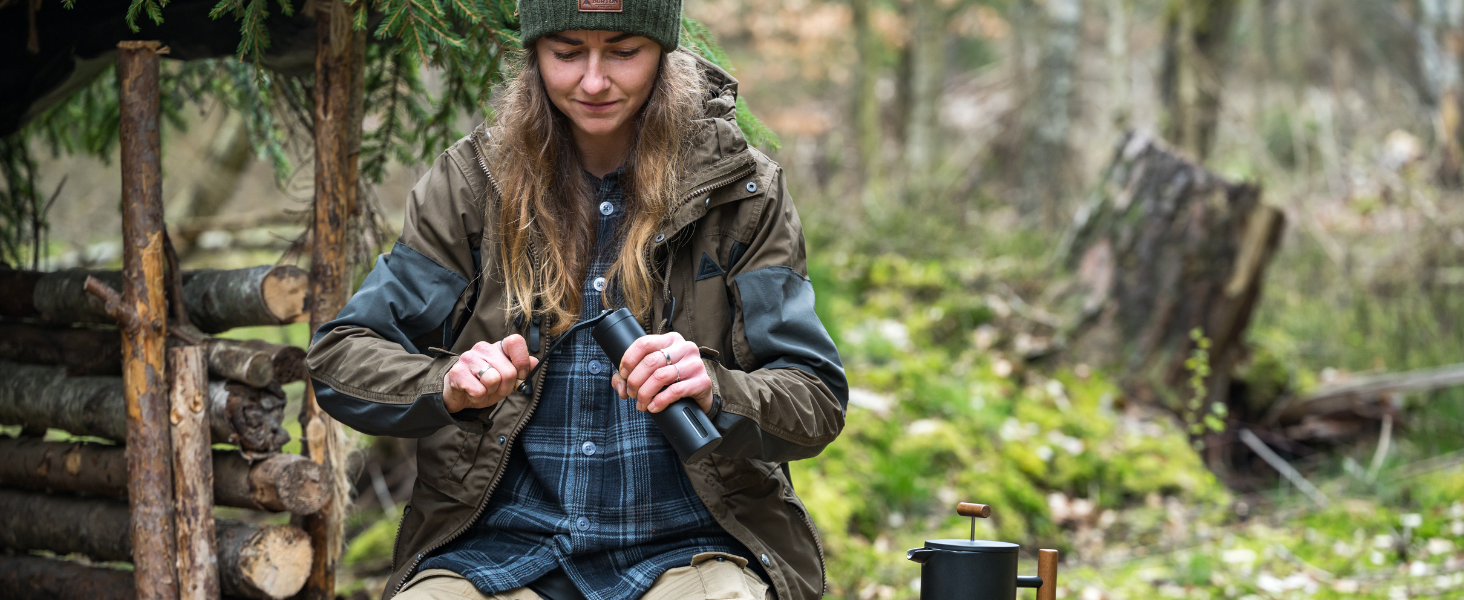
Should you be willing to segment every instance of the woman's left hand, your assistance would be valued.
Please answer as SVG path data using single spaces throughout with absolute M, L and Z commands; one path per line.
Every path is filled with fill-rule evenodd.
M 636 399 L 638 410 L 658 413 L 677 399 L 692 398 L 704 413 L 710 412 L 712 404 L 712 383 L 703 363 L 697 345 L 684 339 L 679 333 L 673 332 L 667 334 L 643 336 L 633 343 L 623 356 L 619 371 L 612 376 L 612 385 L 621 398 Z

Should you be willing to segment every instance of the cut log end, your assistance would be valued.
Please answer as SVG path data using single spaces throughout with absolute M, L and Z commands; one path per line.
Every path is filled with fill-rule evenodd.
M 278 454 L 251 467 L 248 475 L 251 499 L 255 504 L 268 510 L 285 511 L 298 515 L 308 515 L 318 513 L 330 499 L 331 480 L 324 466 L 296 454 Z
M 307 302 L 309 287 L 308 275 L 299 269 L 287 267 L 276 267 L 261 282 L 261 295 L 266 308 L 282 323 L 292 323 L 308 319 Z
M 236 574 L 240 586 L 232 591 L 252 598 L 278 600 L 291 597 L 302 589 L 309 574 L 312 552 L 309 536 L 299 528 L 288 526 L 268 526 L 254 531 L 247 542 L 241 546 Z

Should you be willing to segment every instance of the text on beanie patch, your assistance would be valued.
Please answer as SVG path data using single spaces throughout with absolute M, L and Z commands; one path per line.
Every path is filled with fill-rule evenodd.
M 579 12 L 622 12 L 622 4 L 623 0 L 579 0 Z

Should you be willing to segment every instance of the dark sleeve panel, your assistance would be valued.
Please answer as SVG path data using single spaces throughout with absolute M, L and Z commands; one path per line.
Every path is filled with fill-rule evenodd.
M 323 410 L 344 424 L 366 435 L 417 438 L 429 436 L 445 426 L 453 424 L 465 425 L 448 412 L 440 393 L 423 395 L 410 404 L 394 404 L 370 401 L 339 392 L 316 378 L 312 383 L 316 399 Z
M 842 408 L 847 408 L 848 386 L 843 367 L 835 345 L 815 312 L 813 288 L 811 282 L 787 266 L 776 265 L 737 275 L 734 279 L 741 297 L 745 333 L 751 350 L 759 362 L 758 367 L 767 369 L 794 368 L 818 377 L 838 400 Z
M 422 353 L 411 340 L 444 324 L 457 299 L 468 285 L 467 279 L 398 241 L 389 256 L 383 255 L 361 287 L 335 319 L 322 325 L 315 333 L 316 342 L 326 333 L 343 326 L 368 328 L 384 339 L 399 344 L 409 353 L 418 354 Z

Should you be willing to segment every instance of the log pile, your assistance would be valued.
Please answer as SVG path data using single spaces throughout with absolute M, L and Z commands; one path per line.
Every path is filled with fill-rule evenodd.
M 314 552 L 309 535 L 297 525 L 261 526 L 213 519 L 214 505 L 308 517 L 321 512 L 331 500 L 333 481 L 327 467 L 304 456 L 279 452 L 290 437 L 283 426 L 286 401 L 282 385 L 306 379 L 303 349 L 255 340 L 228 339 L 211 335 L 236 327 L 285 324 L 302 320 L 307 300 L 306 273 L 294 267 L 265 266 L 239 270 L 183 272 L 173 278 L 164 327 L 152 326 L 166 337 L 163 404 L 168 409 L 168 440 L 162 451 L 171 455 L 171 496 L 158 504 L 171 526 L 151 537 L 169 549 L 170 581 L 152 582 L 160 566 L 152 548 L 136 547 L 129 505 L 129 402 L 124 333 L 145 324 L 129 314 L 117 291 L 127 279 L 117 271 L 72 271 L 53 273 L 0 270 L 0 411 L 0 425 L 21 425 L 21 437 L 0 437 L 0 548 L 13 553 L 0 558 L 0 585 L 19 598 L 137 598 L 141 589 L 176 589 L 179 600 L 227 597 L 277 600 L 298 595 L 309 576 Z M 94 561 L 134 561 L 138 568 L 128 571 L 30 555 L 28 551 L 81 554 Z M 38 436 L 51 428 L 92 440 L 85 442 L 47 442 Z M 214 444 L 233 445 L 235 449 L 211 449 Z M 152 563 L 143 576 L 144 557 Z

